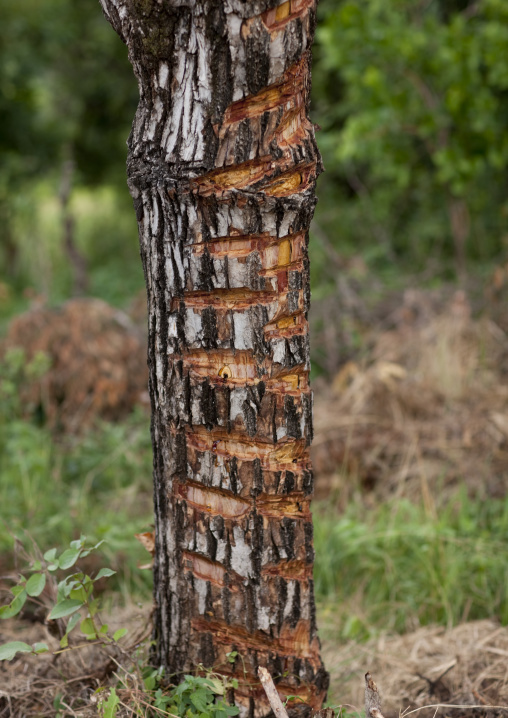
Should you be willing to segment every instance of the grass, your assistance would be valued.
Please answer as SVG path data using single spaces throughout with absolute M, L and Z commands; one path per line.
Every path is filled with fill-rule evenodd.
M 323 608 L 326 622 L 331 622 L 342 638 L 366 639 L 376 632 L 389 630 L 402 633 L 430 623 L 438 623 L 450 627 L 464 620 L 496 617 L 505 625 L 508 621 L 508 499 L 494 499 L 481 502 L 470 500 L 464 490 L 460 489 L 453 499 L 435 513 L 407 500 L 393 500 L 369 509 L 357 502 L 350 505 L 344 514 L 339 516 L 331 507 L 317 506 L 314 512 L 314 527 L 316 558 L 315 575 L 316 595 Z
M 326 623 L 331 623 L 342 639 L 366 639 L 376 632 L 388 630 L 402 633 L 430 623 L 452 626 L 467 619 L 494 617 L 508 625 L 508 499 L 471 500 L 462 487 L 440 508 L 415 504 L 406 499 L 389 500 L 368 509 L 360 497 L 353 500 L 342 514 L 330 502 L 314 507 L 316 564 L 315 569 L 316 596 Z M 44 370 L 43 360 L 26 366 L 21 355 L 12 355 L 3 363 L 0 387 L 0 489 L 3 521 L 0 525 L 0 563 L 9 568 L 12 564 L 13 535 L 26 540 L 26 531 L 44 551 L 53 546 L 63 546 L 84 533 L 91 541 L 107 540 L 105 561 L 122 576 L 115 588 L 131 597 L 148 598 L 152 573 L 136 569 L 139 562 L 146 563 L 147 555 L 134 536 L 152 522 L 152 463 L 148 416 L 139 410 L 118 425 L 104 422 L 80 437 L 54 438 L 46 428 L 25 417 L 16 391 L 28 375 Z
M 136 413 L 121 425 L 103 423 L 81 440 L 73 439 L 60 443 L 53 440 L 48 431 L 23 420 L 14 421 L 2 431 L 2 455 L 0 459 L 0 492 L 2 496 L 2 522 L 0 526 L 0 563 L 11 564 L 14 535 L 25 542 L 28 534 L 43 549 L 64 545 L 83 534 L 93 541 L 105 540 L 106 559 L 123 578 L 117 586 L 124 592 L 148 596 L 152 574 L 136 569 L 139 562 L 146 563 L 148 555 L 133 536 L 152 522 L 151 450 L 147 417 Z
M 9 569 L 12 565 L 15 536 L 25 543 L 33 539 L 44 551 L 53 546 L 62 546 L 84 534 L 92 541 L 106 540 L 106 560 L 122 577 L 115 587 L 125 593 L 146 597 L 150 594 L 151 572 L 136 569 L 139 562 L 146 563 L 148 556 L 134 536 L 152 522 L 152 456 L 148 416 L 139 409 L 123 422 L 116 424 L 101 422 L 84 436 L 54 438 L 47 428 L 26 417 L 19 403 L 17 389 L 34 367 L 21 365 L 23 356 L 12 354 L 0 367 L 0 494 L 2 498 L 2 521 L 0 525 L 0 566 Z

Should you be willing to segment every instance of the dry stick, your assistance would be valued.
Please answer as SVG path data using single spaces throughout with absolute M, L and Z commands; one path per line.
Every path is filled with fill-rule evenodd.
M 365 673 L 365 708 L 366 718 L 384 718 L 384 717 L 381 711 L 381 705 L 379 692 L 377 686 L 369 672 Z
M 284 705 L 281 700 L 271 677 L 267 669 L 263 667 L 259 667 L 258 672 L 259 677 L 273 712 L 277 718 L 289 718 Z
M 485 704 L 481 705 L 467 704 L 441 704 L 432 704 L 419 707 L 414 709 L 410 711 L 405 711 L 400 715 L 407 716 L 416 713 L 425 709 L 432 708 L 447 708 L 472 709 L 493 709 L 507 711 L 508 713 L 508 706 L 504 705 L 493 705 Z

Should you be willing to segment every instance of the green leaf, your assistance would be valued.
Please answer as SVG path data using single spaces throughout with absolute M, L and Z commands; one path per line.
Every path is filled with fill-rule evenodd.
M 46 582 L 46 575 L 42 573 L 34 573 L 28 580 L 26 585 L 26 589 L 28 596 L 35 597 L 39 596 L 42 592 L 45 586 Z
M 204 712 L 207 710 L 208 702 L 208 692 L 204 689 L 199 689 L 190 695 L 190 700 L 197 710 Z
M 239 714 L 239 707 L 235 706 L 224 705 L 223 711 L 224 710 L 227 714 L 229 716 L 234 716 Z
M 42 565 L 40 561 L 39 560 L 35 560 L 31 568 L 35 571 L 39 571 L 42 569 Z
M 69 568 L 74 565 L 79 557 L 80 552 L 80 548 L 70 548 L 62 553 L 58 560 L 59 565 L 61 569 L 65 569 Z
M 67 636 L 75 627 L 81 619 L 81 614 L 78 612 L 71 616 L 67 624 L 66 630 L 65 632 Z
M 144 682 L 145 688 L 148 692 L 154 689 L 156 684 L 156 672 L 154 671 L 153 673 L 148 676 L 144 678 Z
M 87 638 L 91 639 L 97 638 L 97 633 L 95 627 L 91 618 L 86 618 L 80 623 L 80 628 L 81 632 L 87 636 Z
M 64 617 L 73 613 L 83 606 L 83 602 L 79 600 L 71 599 L 65 599 L 59 602 L 53 609 L 48 617 L 51 621 L 52 620 Z
M 69 641 L 67 632 L 66 632 L 62 638 L 61 637 L 60 643 L 60 647 L 63 648 L 67 648 L 68 646 Z
M 13 599 L 9 605 L 0 608 L 0 619 L 7 619 L 17 615 L 21 610 L 26 600 L 27 596 L 26 590 L 22 588 L 22 591 Z
M 117 697 L 115 688 L 111 688 L 110 695 L 104 706 L 103 713 L 103 718 L 115 718 L 117 710 L 116 710 L 120 702 L 118 697 Z
M 116 571 L 113 570 L 109 568 L 101 568 L 96 577 L 92 581 L 96 581 L 104 577 L 109 577 L 116 574 Z
M 89 603 L 89 612 L 91 616 L 95 616 L 98 611 L 100 607 L 100 599 L 96 598 L 98 599 L 95 599 Z
M 104 624 L 100 627 L 99 632 L 101 634 L 107 634 L 109 628 L 107 624 Z
M 47 566 L 48 570 L 52 572 L 57 570 L 59 567 L 58 561 Z
M 79 600 L 83 603 L 85 603 L 87 598 L 87 593 L 83 587 L 84 586 L 80 586 L 77 588 L 75 588 L 71 590 L 69 594 L 70 598 L 75 600 Z
M 37 642 L 33 644 L 32 645 L 32 649 L 35 654 L 39 654 L 44 653 L 49 651 L 49 648 L 47 644 L 43 642 Z
M 117 641 L 121 638 L 127 634 L 128 630 L 127 628 L 119 628 L 113 635 L 113 641 Z
M 57 550 L 56 548 L 52 548 L 44 553 L 44 559 L 48 562 L 54 562 L 56 556 Z
M 17 652 L 23 652 L 28 653 L 32 652 L 32 647 L 24 642 L 18 641 L 13 641 L 0 646 L 0 660 L 11 660 L 15 656 Z

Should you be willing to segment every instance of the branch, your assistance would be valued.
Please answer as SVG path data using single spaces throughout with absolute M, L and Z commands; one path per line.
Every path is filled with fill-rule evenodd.
M 267 669 L 263 667 L 259 667 L 258 672 L 259 677 L 271 707 L 276 718 L 289 718 L 284 705 L 281 700 L 271 677 Z
M 108 21 L 109 22 L 125 44 L 126 44 L 126 37 L 125 26 L 122 20 L 126 15 L 127 9 L 125 0 L 99 0 L 103 13 Z

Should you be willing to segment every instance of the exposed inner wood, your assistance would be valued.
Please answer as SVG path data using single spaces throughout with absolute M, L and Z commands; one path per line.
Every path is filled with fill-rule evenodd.
M 201 291 L 187 292 L 185 296 L 185 306 L 190 308 L 203 309 L 213 307 L 219 310 L 228 310 L 241 311 L 253 306 L 264 305 L 274 305 L 277 309 L 274 316 L 277 318 L 286 313 L 289 298 L 287 292 L 281 292 L 257 290 L 250 290 L 245 288 L 229 289 L 217 288 L 211 292 Z M 297 294 L 297 308 L 301 310 L 304 308 L 304 298 L 302 290 L 291 294 Z M 178 310 L 182 298 L 175 297 L 171 306 L 173 311 Z
M 229 432 L 225 429 L 218 427 L 210 431 L 201 426 L 191 426 L 187 434 L 187 444 L 201 452 L 209 451 L 216 455 L 228 458 L 235 457 L 241 461 L 253 461 L 258 459 L 263 467 L 269 469 L 277 468 L 281 469 L 290 468 L 286 465 L 300 466 L 310 463 L 308 448 L 303 440 L 297 440 L 285 439 L 277 444 L 267 442 L 255 441 L 247 435 L 233 432 Z
M 304 581 L 312 578 L 312 565 L 300 560 L 296 560 L 292 561 L 287 561 L 281 564 L 268 564 L 262 568 L 262 575 L 278 576 L 288 580 L 293 579 Z
M 173 486 L 174 493 L 177 497 L 185 499 L 188 504 L 208 514 L 221 516 L 225 519 L 239 519 L 245 516 L 253 510 L 262 515 L 272 518 L 281 518 L 288 517 L 309 520 L 310 516 L 310 503 L 309 498 L 298 492 L 292 492 L 289 496 L 281 495 L 260 494 L 253 502 L 236 496 L 228 491 L 211 487 L 206 487 L 198 483 L 188 481 L 184 483 L 175 482 Z
M 316 660 L 319 653 L 319 645 L 317 639 L 309 643 L 309 626 L 307 621 L 303 620 L 299 621 L 294 629 L 284 629 L 276 640 L 260 631 L 250 633 L 241 626 L 235 626 L 219 621 L 209 620 L 202 618 L 193 618 L 192 623 L 193 628 L 200 632 L 208 632 L 213 634 L 215 641 L 235 648 L 241 653 L 244 648 L 256 650 L 263 654 L 274 651 L 295 656 L 301 659 Z
M 284 105 L 292 110 L 304 106 L 304 99 L 305 85 L 309 59 L 308 53 L 304 53 L 298 61 L 286 71 L 280 81 L 262 90 L 258 93 L 233 103 L 227 108 L 221 126 L 221 134 L 223 137 L 229 125 L 258 116 Z
M 191 248 L 198 257 L 206 251 L 213 257 L 243 258 L 249 256 L 252 252 L 258 251 L 262 267 L 261 272 L 266 274 L 269 270 L 288 268 L 291 264 L 303 258 L 305 243 L 305 233 L 301 232 L 292 235 L 288 235 L 281 239 L 272 236 L 266 233 L 258 235 L 226 236 L 209 241 L 193 244 Z
M 228 198 L 227 192 L 240 190 L 260 192 L 269 196 L 278 197 L 288 196 L 298 191 L 305 191 L 316 175 L 316 163 L 303 163 L 295 167 L 290 157 L 286 155 L 279 159 L 275 160 L 270 157 L 263 157 L 259 159 L 251 160 L 227 169 L 214 170 L 200 177 L 193 179 L 190 184 L 191 188 L 201 196 L 217 195 L 218 201 L 223 201 Z
M 313 0 L 285 0 L 287 1 L 265 12 L 262 16 L 264 24 L 273 32 L 277 32 L 283 29 L 286 24 L 291 21 L 307 12 L 309 8 L 313 5 Z
M 204 556 L 190 551 L 184 551 L 182 555 L 183 560 L 184 570 L 190 570 L 196 577 L 222 587 L 228 586 L 229 590 L 234 592 L 239 590 L 238 583 L 242 581 L 242 577 L 236 574 L 232 570 L 227 571 L 223 565 Z M 225 580 L 227 575 L 229 580 Z
M 239 350 L 223 349 L 221 350 L 197 350 L 186 353 L 183 357 L 183 362 L 185 369 L 194 380 L 205 378 L 214 383 L 225 387 L 264 384 L 267 390 L 282 393 L 298 390 L 302 392 L 308 391 L 308 372 L 303 365 L 296 366 L 289 370 L 275 371 L 273 364 L 266 358 L 261 362 L 257 361 L 251 352 Z M 304 333 L 306 328 L 303 324 L 303 315 L 294 315 L 265 326 L 264 330 L 266 334 L 281 336 L 291 336 L 297 333 Z
M 237 497 L 229 492 L 214 488 L 204 487 L 200 484 L 189 482 L 174 485 L 174 490 L 176 495 L 184 499 L 191 505 L 209 514 L 221 516 L 226 519 L 239 519 L 252 511 L 252 503 Z

